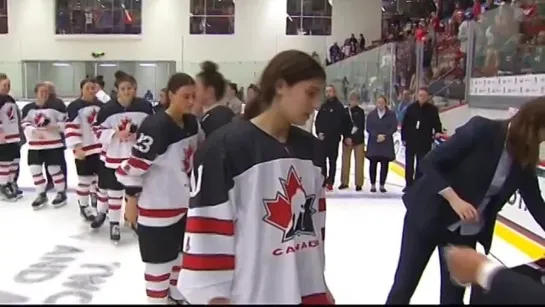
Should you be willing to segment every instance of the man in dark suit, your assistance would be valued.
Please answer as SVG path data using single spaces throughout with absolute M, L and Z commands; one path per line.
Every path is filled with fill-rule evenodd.
M 457 129 L 455 134 L 446 142 L 437 147 L 425 156 L 421 163 L 422 177 L 414 182 L 403 196 L 403 201 L 407 209 L 404 222 L 400 255 L 394 280 L 386 304 L 408 304 L 418 284 L 424 270 L 433 252 L 437 247 L 441 249 L 448 245 L 460 245 L 474 248 L 479 241 L 488 254 L 492 243 L 493 233 L 497 215 L 511 196 L 518 190 L 528 208 L 529 212 L 538 224 L 545 230 L 545 203 L 541 195 L 535 170 L 538 160 L 539 142 L 544 140 L 532 136 L 541 134 L 543 121 L 530 122 L 528 118 L 545 116 L 543 101 L 537 100 L 524 105 L 515 116 L 508 121 L 497 121 L 475 116 L 465 125 Z M 440 252 L 441 276 L 441 304 L 461 304 L 466 289 L 452 282 L 446 265 L 444 253 Z M 527 151 L 519 149 L 534 148 Z
M 406 188 L 412 185 L 413 181 L 421 176 L 419 165 L 422 158 L 431 150 L 434 137 L 439 137 L 442 132 L 442 125 L 439 116 L 438 108 L 430 102 L 431 98 L 426 88 L 422 88 L 417 92 L 418 100 L 407 107 L 404 116 L 401 127 L 401 139 L 405 146 L 405 172 Z M 416 164 L 416 174 L 415 171 L 415 162 Z
M 473 249 L 465 247 L 450 247 L 446 252 L 446 258 L 449 270 L 453 279 L 462 284 L 472 284 L 484 290 L 478 304 L 526 305 L 540 305 L 545 304 L 545 287 L 528 277 L 517 273 L 487 259 L 485 255 L 480 254 Z

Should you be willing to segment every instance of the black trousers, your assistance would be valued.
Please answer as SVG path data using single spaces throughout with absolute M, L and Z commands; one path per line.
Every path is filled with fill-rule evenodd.
M 335 180 L 336 172 L 336 167 L 338 156 L 339 146 L 340 140 L 329 140 L 325 139 L 322 143 L 324 147 L 324 151 L 326 158 L 326 167 L 325 174 L 327 174 L 326 180 L 326 184 L 330 184 L 333 185 Z
M 376 183 L 377 167 L 379 163 L 380 165 L 380 174 L 379 185 L 384 186 L 386 182 L 389 170 L 389 165 L 390 159 L 386 158 L 382 158 L 372 157 L 374 158 L 369 158 L 370 163 L 369 166 L 369 176 L 371 184 L 373 185 Z
M 462 236 L 457 232 L 452 232 L 445 228 L 441 231 L 430 231 L 427 235 L 420 232 L 412 225 L 409 224 L 405 217 L 399 259 L 393 283 L 386 302 L 387 305 L 408 305 L 414 293 L 432 254 L 437 247 L 439 247 L 440 269 L 441 280 L 440 291 L 440 305 L 463 305 L 463 299 L 466 288 L 452 282 L 443 252 L 443 248 L 448 245 L 460 245 L 475 248 L 477 240 L 477 236 Z
M 419 170 L 419 165 L 422 158 L 432 149 L 417 149 L 406 147 L 405 154 L 405 176 L 406 186 L 409 186 L 422 175 Z M 416 163 L 416 168 L 415 166 Z

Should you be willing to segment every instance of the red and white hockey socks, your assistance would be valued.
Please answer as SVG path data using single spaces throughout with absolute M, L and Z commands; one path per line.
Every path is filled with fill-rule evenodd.
M 94 178 L 93 176 L 78 176 L 78 184 L 76 192 L 77 194 L 78 200 L 80 207 L 88 207 L 90 202 L 90 190 L 92 182 Z
M 42 165 L 29 165 L 30 172 L 31 172 L 34 184 L 36 188 L 37 193 L 44 193 L 46 189 L 47 182 L 43 175 L 43 169 Z
M 10 177 L 11 171 L 10 173 L 11 162 L 0 162 L 0 185 L 5 185 L 9 183 L 11 175 Z
M 106 191 L 102 189 L 97 189 L 97 212 L 100 213 L 105 213 L 107 212 L 109 207 L 108 196 Z
M 168 263 L 157 264 L 145 263 L 145 271 L 146 293 L 148 300 L 148 304 L 161 304 L 166 305 L 168 302 L 169 289 L 171 274 L 172 266 L 173 262 L 166 262 Z
M 179 275 L 181 268 L 181 260 L 182 254 L 180 253 L 178 257 L 172 264 L 170 280 L 170 285 L 169 289 L 170 297 L 178 301 L 184 300 L 184 299 L 181 293 L 178 289 L 177 287 Z
M 46 168 L 51 175 L 55 189 L 58 192 L 64 192 L 66 189 L 66 181 L 63 173 L 60 166 L 58 165 L 50 165 Z
M 124 195 L 124 191 L 122 190 L 118 191 L 114 190 L 109 190 L 107 191 L 109 210 L 109 219 L 111 223 L 119 223 L 121 219 L 121 212 Z
M 20 159 L 14 159 L 16 160 L 12 161 L 10 168 L 10 182 L 15 182 L 15 179 L 19 170 Z

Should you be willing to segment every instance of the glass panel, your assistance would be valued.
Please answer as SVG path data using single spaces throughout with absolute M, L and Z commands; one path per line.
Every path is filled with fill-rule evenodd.
M 235 22 L 235 2 L 232 0 L 192 0 L 190 3 L 190 11 L 192 12 L 192 16 L 190 16 L 189 22 L 190 34 L 208 34 L 217 35 L 234 34 L 235 28 L 234 26 Z
M 141 15 L 142 7 L 141 0 L 104 0 L 100 1 L 92 0 L 56 0 L 56 34 L 141 34 Z
M 392 106 L 395 102 L 393 99 L 395 94 L 393 78 L 394 74 L 394 58 L 395 44 L 387 44 L 362 53 L 326 67 L 327 83 L 335 86 L 339 94 L 339 99 L 346 103 L 350 92 L 354 90 L 360 92 L 361 101 L 366 108 L 373 108 L 374 101 L 381 95 L 385 95 Z
M 331 35 L 331 16 L 332 8 L 329 0 L 288 0 L 287 5 L 287 12 L 288 16 L 286 20 L 286 35 L 309 35 L 314 36 Z
M 301 16 L 302 10 L 302 0 L 287 0 L 287 14 L 290 16 Z
M 40 82 L 47 81 L 51 82 L 55 85 L 56 93 L 59 97 L 67 97 L 74 98 L 80 96 L 79 84 L 81 80 L 85 78 L 85 64 L 82 62 L 38 62 L 40 66 Z
M 34 89 L 35 89 L 36 84 L 40 82 L 40 66 L 38 62 L 26 62 L 24 63 L 25 71 L 25 97 L 28 98 L 34 98 L 36 97 Z
M 8 15 L 7 4 L 7 0 L 0 0 L 0 34 L 7 34 L 8 32 Z

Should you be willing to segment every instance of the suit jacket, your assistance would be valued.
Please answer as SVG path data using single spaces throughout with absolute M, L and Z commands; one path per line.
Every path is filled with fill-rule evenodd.
M 541 305 L 545 304 L 545 287 L 541 284 L 533 280 L 529 277 L 519 274 L 509 269 L 502 269 L 494 274 L 492 278 L 489 290 L 483 292 L 482 302 L 487 304 L 510 305 Z
M 417 230 L 431 234 L 458 221 L 458 217 L 447 201 L 438 193 L 450 186 L 463 199 L 477 208 L 482 202 L 493 178 L 500 158 L 504 150 L 507 133 L 508 122 L 492 120 L 481 117 L 473 117 L 468 123 L 457 129 L 455 134 L 446 142 L 437 147 L 423 158 L 420 164 L 420 169 L 423 174 L 407 191 L 402 198 L 407 209 L 406 222 L 412 223 Z M 530 213 L 539 225 L 545 230 L 545 202 L 541 196 L 535 167 L 522 168 L 518 162 L 514 161 L 503 186 L 498 194 L 492 197 L 483 215 L 485 222 L 483 227 L 478 235 L 478 241 L 484 246 L 487 253 L 490 249 L 494 227 L 497 215 L 507 201 L 518 189 Z

